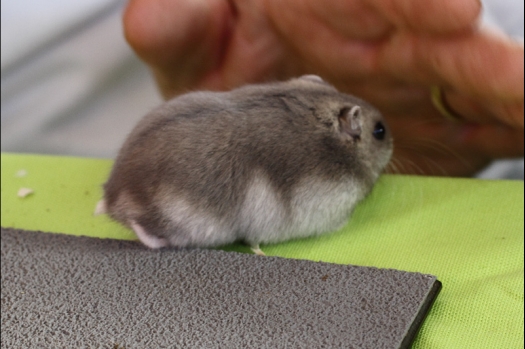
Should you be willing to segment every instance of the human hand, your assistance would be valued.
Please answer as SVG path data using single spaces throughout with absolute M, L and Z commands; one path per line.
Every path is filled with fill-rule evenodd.
M 524 156 L 524 127 L 523 46 L 476 26 L 481 4 L 476 0 L 431 0 L 423 2 L 416 0 L 289 0 L 284 2 L 279 0 L 131 0 L 124 16 L 125 33 L 129 43 L 153 71 L 165 99 L 193 89 L 224 90 L 248 83 L 287 78 L 308 73 L 318 74 L 341 90 L 362 97 L 377 106 L 387 118 L 395 139 L 395 167 L 402 172 L 441 175 L 471 175 L 496 158 Z M 446 101 L 462 119 L 453 123 L 441 116 L 430 101 L 430 88 L 433 84 L 444 88 Z

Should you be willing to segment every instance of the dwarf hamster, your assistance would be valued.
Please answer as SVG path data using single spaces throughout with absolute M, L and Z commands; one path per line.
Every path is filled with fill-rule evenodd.
M 393 144 L 389 129 L 379 111 L 363 100 L 340 92 L 317 76 L 307 75 L 287 81 L 243 86 L 228 92 L 191 92 L 166 102 L 145 116 L 129 135 L 118 155 L 109 178 L 104 187 L 103 207 L 112 218 L 133 229 L 141 242 L 152 249 L 167 246 L 184 247 L 212 247 L 240 240 L 254 246 L 330 232 L 345 224 L 357 203 L 368 194 L 391 157 Z

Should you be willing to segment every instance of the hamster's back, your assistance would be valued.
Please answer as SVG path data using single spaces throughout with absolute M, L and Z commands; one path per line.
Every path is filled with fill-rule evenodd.
M 241 233 L 249 241 L 278 241 L 286 238 L 286 234 L 258 240 L 262 222 L 273 222 L 273 235 L 284 229 L 308 229 L 308 224 L 316 225 L 305 217 L 320 204 L 330 203 L 330 195 L 340 195 L 330 207 L 340 206 L 331 211 L 321 212 L 321 216 L 309 215 L 317 220 L 327 218 L 340 221 L 360 198 L 367 193 L 384 164 L 374 164 L 373 175 L 368 168 L 370 162 L 362 148 L 364 143 L 369 151 L 371 142 L 342 141 L 338 135 L 337 117 L 339 104 L 353 106 L 358 100 L 339 93 L 330 85 L 292 82 L 249 86 L 228 92 L 197 92 L 184 95 L 167 102 L 147 115 L 134 129 L 122 147 L 105 188 L 105 199 L 110 215 L 125 224 L 138 220 L 151 234 L 169 235 L 168 231 L 179 230 L 182 221 L 193 221 L 191 228 L 207 236 L 218 231 L 230 230 L 237 239 Z M 381 162 L 391 155 L 374 144 L 383 153 Z M 213 224 L 207 226 L 203 217 L 209 217 Z M 219 242 L 233 242 L 223 237 Z M 305 212 L 306 216 L 298 216 L 297 212 Z M 370 117 L 381 118 L 373 112 Z

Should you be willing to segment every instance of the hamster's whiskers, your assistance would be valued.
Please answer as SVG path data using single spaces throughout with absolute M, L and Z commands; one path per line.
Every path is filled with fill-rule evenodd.
M 384 173 L 399 174 L 403 172 L 403 171 L 398 168 L 403 167 L 403 165 L 399 160 L 392 157 L 389 162 L 385 167 Z
M 464 166 L 468 167 L 472 170 L 475 170 L 474 166 L 456 151 L 449 146 L 445 144 L 435 140 L 428 139 L 423 142 L 421 142 L 421 146 L 425 146 L 429 149 L 434 150 L 441 153 L 441 154 L 450 155 L 454 157 L 461 162 Z
M 424 175 L 425 171 L 416 163 L 405 156 L 401 156 L 397 154 L 397 155 L 393 156 L 391 160 L 391 162 L 395 162 L 397 167 L 399 171 L 397 173 L 401 174 L 405 173 L 406 174 L 410 174 L 410 173 L 418 175 Z M 404 147 L 399 147 L 397 148 L 401 149 Z

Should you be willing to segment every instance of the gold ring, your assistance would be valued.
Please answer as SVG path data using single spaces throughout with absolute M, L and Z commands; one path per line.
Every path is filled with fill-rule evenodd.
M 442 116 L 451 121 L 458 122 L 463 118 L 452 110 L 448 105 L 444 99 L 443 90 L 438 86 L 431 86 L 431 99 L 434 106 L 441 114 Z

